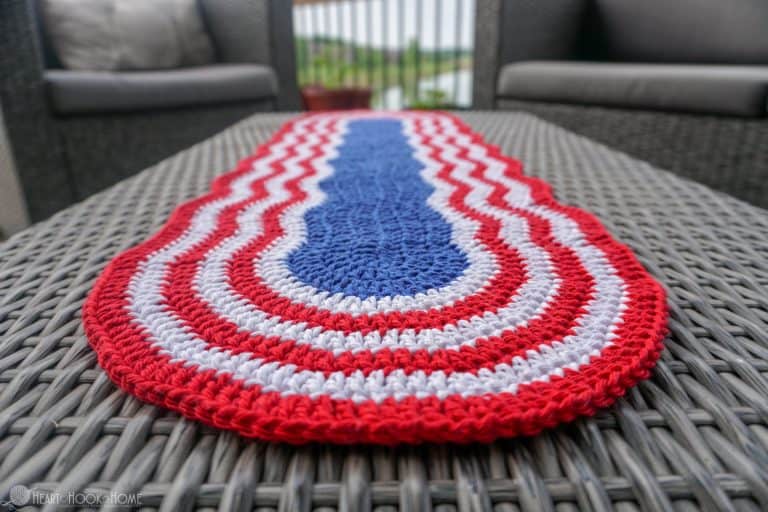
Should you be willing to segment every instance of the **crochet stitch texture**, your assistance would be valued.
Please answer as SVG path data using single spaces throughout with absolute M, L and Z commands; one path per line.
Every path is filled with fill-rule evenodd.
M 459 120 L 447 114 L 350 112 L 307 115 L 289 122 L 236 169 L 216 179 L 209 194 L 179 206 L 157 235 L 116 257 L 101 274 L 83 309 L 85 329 L 102 367 L 120 387 L 142 399 L 212 425 L 261 439 L 297 443 L 312 441 L 394 443 L 491 441 L 496 438 L 531 434 L 606 406 L 649 373 L 661 350 L 667 315 L 664 293 L 627 248 L 615 241 L 592 215 L 555 202 L 547 183 L 523 175 L 520 164 L 486 143 Z

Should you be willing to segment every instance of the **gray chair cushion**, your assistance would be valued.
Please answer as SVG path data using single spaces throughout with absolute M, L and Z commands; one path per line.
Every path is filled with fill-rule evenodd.
M 496 96 L 517 99 L 661 110 L 670 110 L 740 116 L 765 116 L 768 97 L 768 66 L 761 67 L 701 65 L 633 64 L 545 61 L 533 61 L 510 64 L 501 69 Z
M 45 82 L 55 111 L 61 114 L 75 114 L 135 111 L 211 104 L 272 98 L 277 95 L 277 82 L 273 70 L 267 66 L 251 64 L 235 65 L 231 63 L 201 67 L 149 72 L 101 72 L 50 70 L 45 73 Z
M 602 43 L 611 58 L 622 61 L 751 64 L 768 64 L 768 1 L 764 0 L 595 0 L 596 11 L 592 18 L 598 20 L 599 26 L 596 30 L 602 35 Z
M 269 60 L 269 46 L 268 21 L 269 9 L 267 0 L 200 0 L 206 26 L 213 39 L 219 61 L 233 63 L 252 63 L 271 64 Z
M 73 70 L 112 71 L 117 70 L 162 69 L 213 63 L 214 53 L 212 44 L 204 26 L 196 0 L 41 0 L 45 29 L 60 60 L 66 68 Z
M 557 60 L 575 58 L 580 48 L 581 31 L 588 11 L 588 0 L 514 0 L 501 2 L 503 23 L 500 37 L 499 62 L 510 62 L 524 60 Z M 482 38 L 492 31 L 486 27 L 478 27 L 478 37 Z M 500 20 L 493 20 L 497 25 Z

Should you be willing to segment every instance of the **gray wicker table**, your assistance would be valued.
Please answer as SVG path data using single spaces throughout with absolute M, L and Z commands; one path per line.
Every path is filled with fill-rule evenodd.
M 768 212 L 696 185 L 524 114 L 467 112 L 463 117 L 490 142 L 523 161 L 528 172 L 551 182 L 559 200 L 593 211 L 615 236 L 632 247 L 645 266 L 667 287 L 671 307 L 670 336 L 652 379 L 639 385 L 610 410 L 532 438 L 501 441 L 491 445 L 402 447 L 393 449 L 365 446 L 291 446 L 248 441 L 230 433 L 215 431 L 138 401 L 116 389 L 99 368 L 81 328 L 80 308 L 96 276 L 113 255 L 139 242 L 161 225 L 176 204 L 206 191 L 212 178 L 235 164 L 289 117 L 276 115 L 254 117 L 0 244 L 0 501 L 8 500 L 13 485 L 61 494 L 80 491 L 93 498 L 140 493 L 142 506 L 164 510 L 214 509 L 231 510 L 452 510 L 768 510 Z

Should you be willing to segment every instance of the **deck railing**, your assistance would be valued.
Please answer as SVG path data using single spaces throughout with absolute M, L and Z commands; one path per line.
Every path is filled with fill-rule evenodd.
M 461 108 L 471 105 L 472 42 L 474 37 L 474 0 L 294 0 L 294 27 L 296 42 L 298 80 L 301 85 L 319 84 L 329 87 L 350 86 L 364 86 L 373 89 L 373 104 L 375 108 L 394 109 L 414 107 Z

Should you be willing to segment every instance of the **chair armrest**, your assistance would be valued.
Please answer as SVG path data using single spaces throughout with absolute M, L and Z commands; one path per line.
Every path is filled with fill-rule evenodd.
M 293 19 L 293 0 L 270 0 L 269 7 L 270 41 L 270 54 L 271 64 L 277 73 L 279 91 L 276 105 L 278 110 L 291 111 L 299 110 L 301 106 L 297 75 L 296 64 Z
M 524 60 L 567 60 L 577 56 L 584 19 L 590 0 L 481 0 L 476 3 L 474 78 L 474 108 L 493 108 L 495 92 L 499 70 L 504 64 Z
M 30 0 L 2 0 L 0 4 L 0 102 L 8 136 L 21 184 L 28 198 L 43 183 L 58 181 L 67 183 L 65 162 L 62 145 L 56 131 L 43 80 L 44 64 L 39 35 Z M 30 204 L 32 218 L 37 218 L 34 206 Z M 61 189 L 60 194 L 73 194 L 72 190 Z
M 7 0 L 0 3 L 0 101 L 5 111 L 9 124 L 16 120 L 9 117 L 16 111 L 26 115 L 38 111 L 41 104 L 45 104 L 45 96 L 43 84 L 44 63 L 33 12 L 28 0 Z
M 275 70 L 279 83 L 279 91 L 275 105 L 281 110 L 297 110 L 300 105 L 296 79 L 291 0 L 201 0 L 202 10 L 208 30 L 216 47 L 219 61 L 231 63 L 257 63 L 271 66 Z

